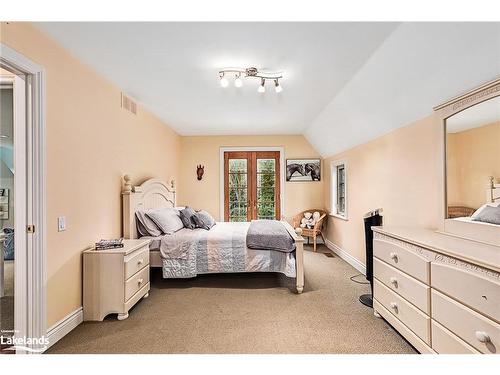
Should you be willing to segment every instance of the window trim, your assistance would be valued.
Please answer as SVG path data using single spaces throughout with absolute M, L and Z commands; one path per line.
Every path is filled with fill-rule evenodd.
M 338 218 L 343 220 L 348 221 L 348 164 L 346 160 L 335 160 L 330 163 L 330 216 Z M 344 180 L 345 190 L 345 204 L 344 215 L 337 212 L 338 191 L 337 176 L 337 168 L 342 165 L 344 166 Z

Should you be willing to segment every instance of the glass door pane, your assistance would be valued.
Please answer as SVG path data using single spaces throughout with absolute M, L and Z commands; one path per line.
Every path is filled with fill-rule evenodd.
M 256 186 L 257 192 L 256 191 L 257 200 L 257 219 L 267 219 L 272 220 L 276 219 L 276 196 L 277 198 L 276 189 L 276 160 L 274 159 L 257 159 L 256 177 L 257 177 Z
M 248 211 L 248 159 L 234 159 L 228 158 L 228 172 L 226 177 L 228 180 L 228 216 L 228 221 L 233 222 L 243 222 L 247 221 Z

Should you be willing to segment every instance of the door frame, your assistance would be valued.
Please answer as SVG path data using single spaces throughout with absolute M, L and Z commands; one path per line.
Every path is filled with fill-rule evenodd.
M 285 194 L 284 189 L 285 183 L 284 179 L 285 153 L 284 147 L 280 146 L 254 146 L 256 147 L 248 146 L 243 147 L 220 147 L 219 164 L 220 165 L 219 172 L 219 219 L 222 223 L 224 220 L 224 152 L 236 152 L 240 151 L 245 152 L 274 151 L 278 151 L 280 155 L 280 214 L 281 218 L 284 218 L 284 202 Z
M 26 228 L 26 253 L 25 264 L 21 267 L 16 267 L 16 283 L 19 279 L 22 284 L 15 291 L 15 303 L 17 308 L 15 314 L 17 335 L 21 337 L 47 339 L 47 318 L 46 293 L 47 285 L 46 262 L 46 159 L 45 124 L 45 71 L 43 67 L 4 44 L 0 43 L 0 67 L 4 68 L 15 73 L 25 75 L 26 83 L 26 152 L 24 156 L 26 160 L 26 223 L 34 226 L 34 233 L 29 233 Z M 42 340 L 40 344 L 26 345 L 28 348 L 36 350 L 45 347 Z

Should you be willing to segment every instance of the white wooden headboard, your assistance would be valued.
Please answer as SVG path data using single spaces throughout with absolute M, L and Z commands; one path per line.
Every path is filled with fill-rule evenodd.
M 496 202 L 500 200 L 500 184 L 496 184 L 493 176 L 490 176 L 489 181 L 490 181 L 490 185 L 489 189 L 487 189 L 486 193 L 486 197 L 487 203 L 491 203 Z
M 124 175 L 124 184 L 122 192 L 123 212 L 123 236 L 127 239 L 134 239 L 138 238 L 136 218 L 135 214 L 137 210 L 144 210 L 169 207 L 176 207 L 176 198 L 175 181 L 173 180 L 168 184 L 158 179 L 149 179 L 137 186 L 132 186 L 130 175 Z

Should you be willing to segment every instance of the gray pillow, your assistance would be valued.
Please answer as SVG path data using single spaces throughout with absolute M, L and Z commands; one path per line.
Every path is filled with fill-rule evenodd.
M 172 234 L 177 231 L 183 228 L 183 223 L 179 216 L 179 211 L 173 208 L 164 208 L 155 210 L 147 211 L 146 214 L 158 227 L 165 234 Z
M 214 219 L 207 211 L 202 210 L 198 211 L 197 211 L 193 217 L 195 221 L 196 227 L 201 228 L 208 230 L 210 230 L 216 223 Z
M 142 236 L 152 236 L 156 237 L 161 235 L 162 231 L 158 227 L 152 219 L 147 216 L 145 211 L 140 210 L 135 213 L 136 217 L 137 227 L 138 233 Z
M 180 211 L 179 215 L 184 227 L 190 229 L 195 229 L 195 224 L 191 217 L 195 215 L 195 211 L 190 207 L 186 207 L 186 208 Z
M 500 207 L 485 206 L 477 216 L 473 217 L 472 218 L 473 221 L 476 221 L 488 223 L 500 225 Z

